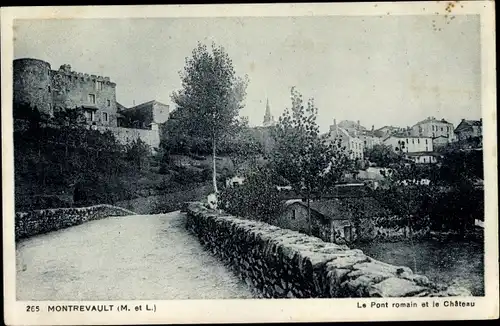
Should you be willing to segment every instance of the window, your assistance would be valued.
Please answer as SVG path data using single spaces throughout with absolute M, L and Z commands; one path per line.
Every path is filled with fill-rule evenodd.
M 95 94 L 89 94 L 88 101 L 93 104 L 97 103 L 96 102 L 96 99 Z
M 441 131 L 443 131 L 443 127 L 441 127 Z
M 101 90 L 103 89 L 103 85 L 102 81 L 97 81 L 96 84 L 96 90 Z
M 110 107 L 110 100 L 107 100 L 107 106 Z
M 406 140 L 407 145 L 409 142 L 408 137 Z
M 292 212 L 292 217 L 291 217 L 294 221 L 296 218 L 296 211 L 295 208 Z
M 85 113 L 84 113 L 87 120 L 92 121 L 94 120 L 94 112 L 92 111 L 85 111 Z
M 428 139 L 425 139 L 425 143 L 428 144 Z
M 412 144 L 414 144 L 414 139 L 412 139 Z
M 418 137 L 417 142 L 419 145 L 420 143 L 420 139 Z
M 104 112 L 102 113 L 103 119 L 103 121 L 107 122 L 108 120 L 108 113 Z
M 49 94 L 51 92 L 51 88 L 49 84 L 48 89 Z

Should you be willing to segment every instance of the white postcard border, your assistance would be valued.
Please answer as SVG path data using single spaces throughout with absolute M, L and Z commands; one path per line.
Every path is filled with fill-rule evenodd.
M 4 293 L 5 323 L 11 325 L 120 324 L 261 322 L 417 320 L 489 319 L 498 317 L 498 204 L 497 177 L 495 47 L 494 2 L 489 1 L 448 2 L 309 4 L 276 4 L 162 6 L 110 6 L 2 8 L 2 163 L 4 260 Z M 12 98 L 13 19 L 127 18 L 140 17 L 200 17 L 263 16 L 366 15 L 374 16 L 391 15 L 454 15 L 481 14 L 482 113 L 484 126 L 485 206 L 485 296 L 470 298 L 406 298 L 384 299 L 338 299 L 206 300 L 151 301 L 75 302 L 36 302 L 16 301 L 15 282 L 16 278 L 15 257 L 13 193 Z M 48 305 L 69 305 L 113 305 L 116 309 L 110 312 L 47 312 Z M 419 308 L 369 308 L 372 303 L 389 303 L 416 302 Z M 474 302 L 475 307 L 443 308 L 444 302 L 454 300 Z M 134 310 L 136 305 L 141 305 L 142 312 L 122 312 L 116 311 L 123 304 Z M 440 308 L 422 308 L 422 302 L 440 302 Z M 40 306 L 41 313 L 25 312 L 29 306 Z M 154 311 L 145 311 L 146 306 L 154 307 Z M 368 304 L 368 308 L 358 308 L 364 304 Z

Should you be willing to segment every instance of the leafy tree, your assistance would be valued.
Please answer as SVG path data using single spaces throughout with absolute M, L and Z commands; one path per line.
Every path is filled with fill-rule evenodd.
M 272 222 L 280 213 L 282 208 L 280 195 L 275 184 L 276 174 L 268 167 L 256 167 L 244 175 L 246 179 L 243 184 L 232 187 L 227 187 L 221 192 L 220 199 L 220 207 L 230 213 L 242 217 L 246 217 L 267 222 Z
M 382 144 L 377 144 L 370 148 L 365 150 L 364 156 L 374 163 L 380 167 L 387 167 L 394 163 L 398 162 L 400 158 L 398 154 L 389 146 Z
M 464 236 L 468 230 L 472 229 L 474 224 L 474 219 L 484 219 L 484 191 L 479 184 L 484 179 L 483 166 L 483 152 L 480 150 L 461 150 L 450 146 L 447 150 L 443 151 L 439 164 L 433 172 L 432 177 L 433 182 L 439 187 L 439 192 L 433 197 L 433 201 L 429 204 L 433 207 L 433 217 L 434 227 L 438 229 L 445 228 L 451 230 L 457 230 L 461 236 Z
M 246 95 L 246 88 L 248 80 L 236 76 L 232 61 L 223 47 L 212 44 L 212 50 L 208 50 L 206 46 L 199 43 L 192 53 L 192 57 L 187 59 L 184 70 L 180 73 L 183 89 L 173 93 L 172 98 L 177 105 L 176 122 L 176 129 L 181 132 L 181 136 L 187 140 L 192 139 L 208 140 L 212 151 L 213 167 L 213 177 L 212 177 L 214 192 L 218 193 L 216 162 L 217 144 L 234 132 L 238 129 L 238 114 L 243 105 L 243 101 Z
M 390 208 L 395 215 L 389 222 L 394 227 L 404 228 L 408 227 L 409 232 L 408 237 L 413 247 L 413 232 L 430 226 L 430 222 L 431 206 L 428 205 L 435 193 L 435 188 L 431 185 L 421 181 L 426 177 L 425 171 L 421 169 L 414 163 L 410 163 L 401 158 L 400 162 L 392 164 L 388 172 L 382 171 L 382 173 L 385 177 L 383 186 L 374 191 L 375 197 L 386 206 Z M 413 256 L 414 264 L 413 268 L 416 273 L 417 267 L 416 257 Z M 401 151 L 398 155 L 402 156 L 404 155 Z
M 308 210 L 309 232 L 311 234 L 311 217 L 310 202 L 313 196 L 319 195 L 341 179 L 346 171 L 352 170 L 352 165 L 345 150 L 341 147 L 340 140 L 329 141 L 329 135 L 320 135 L 319 128 L 316 121 L 318 109 L 311 98 L 305 108 L 301 94 L 292 87 L 291 92 L 292 108 L 285 111 L 273 128 L 272 134 L 275 141 L 274 150 L 271 156 L 271 164 L 276 173 L 286 179 L 292 187 L 296 191 L 306 198 Z

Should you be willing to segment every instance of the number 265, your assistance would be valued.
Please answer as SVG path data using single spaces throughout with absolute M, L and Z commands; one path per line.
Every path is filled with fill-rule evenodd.
M 29 312 L 39 312 L 40 310 L 39 306 L 26 306 L 26 311 Z

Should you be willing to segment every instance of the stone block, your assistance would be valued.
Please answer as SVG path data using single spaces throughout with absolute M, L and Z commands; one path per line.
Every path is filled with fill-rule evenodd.
M 408 280 L 395 277 L 391 277 L 381 282 L 376 284 L 369 287 L 367 292 L 370 297 L 404 297 L 413 296 L 418 294 L 426 290 L 426 288 L 417 285 L 413 282 Z

